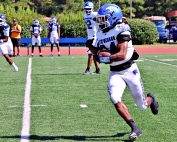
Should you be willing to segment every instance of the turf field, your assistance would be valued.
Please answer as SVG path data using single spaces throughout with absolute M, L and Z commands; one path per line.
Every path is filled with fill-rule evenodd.
M 87 142 L 94 141 L 101 142 L 105 141 L 112 142 L 128 142 L 128 137 L 130 133 L 130 129 L 127 125 L 117 113 L 110 101 L 107 91 L 107 82 L 109 71 L 109 66 L 102 64 L 101 67 L 102 75 L 90 75 L 86 76 L 82 75 L 86 67 L 87 55 L 74 55 L 76 56 L 48 57 L 46 56 L 42 58 L 36 56 L 32 58 L 32 64 L 30 102 L 31 113 L 27 113 L 30 117 L 30 121 L 25 121 L 24 124 L 30 124 L 30 136 L 26 141 L 35 142 L 45 141 L 50 142 L 67 142 L 82 141 Z M 127 88 L 123 96 L 123 100 L 128 107 L 137 125 L 141 128 L 143 135 L 135 141 L 140 142 L 173 142 L 177 141 L 176 133 L 177 135 L 177 102 L 177 54 L 162 54 L 160 55 L 141 55 L 140 61 L 137 61 L 143 80 L 146 94 L 150 91 L 154 93 L 160 106 L 160 110 L 158 115 L 154 116 L 149 109 L 144 111 L 140 110 L 135 106 L 132 98 Z M 0 55 L 0 103 L 0 142 L 18 142 L 20 141 L 22 126 L 26 128 L 22 123 L 24 101 L 26 80 L 28 68 L 29 57 L 24 56 L 13 58 L 16 64 L 19 68 L 19 72 L 15 73 L 12 67 L 7 64 L 4 58 Z M 87 105 L 87 108 L 80 107 L 81 103 Z M 95 70 L 93 64 L 91 71 Z

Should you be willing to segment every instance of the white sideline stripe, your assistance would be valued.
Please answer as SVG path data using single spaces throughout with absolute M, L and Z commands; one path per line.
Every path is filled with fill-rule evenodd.
M 7 107 L 10 108 L 20 108 L 24 106 L 12 105 Z M 46 105 L 29 105 L 32 107 L 46 107 Z
M 150 59 L 142 58 L 141 59 L 153 62 L 162 64 L 170 66 L 177 67 L 177 65 L 175 65 L 171 64 L 158 61 Z
M 21 133 L 21 138 L 20 142 L 29 142 L 29 138 L 30 134 L 29 135 L 30 127 L 30 115 L 31 111 L 30 104 L 30 99 L 31 83 L 31 74 L 32 68 L 31 70 L 32 64 L 32 58 L 29 58 L 28 69 L 26 80 L 26 86 L 25 91 L 24 102 L 23 109 L 24 107 L 23 114 L 22 128 Z

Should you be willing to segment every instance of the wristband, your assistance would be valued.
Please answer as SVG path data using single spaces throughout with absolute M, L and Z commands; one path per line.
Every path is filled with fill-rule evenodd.
M 107 57 L 100 56 L 100 63 L 110 63 L 110 56 L 105 56 Z
M 3 39 L 2 40 L 1 38 L 0 43 L 3 43 Z

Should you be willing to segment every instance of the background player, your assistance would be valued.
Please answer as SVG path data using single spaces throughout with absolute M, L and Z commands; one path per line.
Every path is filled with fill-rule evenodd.
M 155 99 L 154 95 L 152 93 L 148 93 L 146 98 L 144 94 L 144 89 L 139 70 L 136 64 L 133 60 L 134 60 L 133 56 L 134 50 L 132 43 L 130 29 L 129 25 L 122 21 L 122 11 L 120 7 L 116 5 L 112 4 L 105 4 L 98 10 L 98 14 L 97 21 L 99 25 L 100 30 L 97 34 L 97 41 L 94 46 L 98 48 L 93 48 L 89 49 L 94 53 L 99 50 L 100 56 L 100 63 L 110 64 L 110 73 L 108 81 L 108 88 L 110 99 L 114 105 L 118 113 L 126 122 L 130 127 L 132 131 L 129 137 L 130 140 L 134 140 L 142 134 L 142 132 L 135 123 L 129 112 L 127 107 L 122 101 L 122 95 L 127 85 L 136 105 L 141 109 L 144 110 L 150 106 L 152 112 L 155 116 L 158 112 L 158 104 Z
M 41 50 L 41 39 L 40 35 L 42 31 L 42 28 L 40 24 L 39 25 L 39 20 L 38 19 L 34 19 L 33 23 L 30 27 L 30 31 L 32 36 L 32 44 L 31 57 L 35 56 L 34 55 L 34 47 L 36 43 L 37 43 L 39 51 L 39 56 L 42 57 L 43 57 Z
M 17 72 L 18 70 L 18 68 L 13 61 L 11 57 L 12 55 L 13 50 L 13 46 L 10 38 L 9 35 L 10 26 L 6 23 L 6 16 L 4 14 L 0 14 L 0 51 L 7 61 L 8 63 L 14 67 L 14 71 Z
M 49 23 L 48 28 L 49 32 L 48 35 L 50 39 L 51 45 L 51 51 L 50 56 L 53 56 L 53 44 L 55 43 L 57 47 L 58 52 L 58 56 L 60 56 L 60 49 L 59 45 L 60 33 L 60 25 L 61 24 L 57 23 L 57 21 L 56 17 L 52 17 L 51 19 L 51 23 Z
M 97 29 L 98 31 L 98 26 L 96 22 L 94 20 L 97 14 L 97 12 L 94 12 L 94 6 L 92 2 L 89 1 L 84 4 L 84 18 L 87 28 L 87 38 L 86 47 L 90 48 L 92 45 L 92 44 L 94 41 L 96 35 Z M 88 56 L 87 67 L 84 73 L 82 74 L 87 75 L 91 74 L 90 72 L 91 64 L 92 66 L 92 62 L 94 59 L 95 68 L 96 68 L 95 72 L 92 73 L 94 74 L 98 74 L 102 73 L 100 72 L 99 63 L 96 61 L 95 56 L 97 55 L 92 55 L 91 51 L 89 49 L 88 52 Z

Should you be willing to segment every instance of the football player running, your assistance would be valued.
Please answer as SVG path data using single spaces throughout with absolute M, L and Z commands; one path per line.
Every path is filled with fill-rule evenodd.
M 59 45 L 60 33 L 60 25 L 61 24 L 57 23 L 57 21 L 56 17 L 53 16 L 51 19 L 51 21 L 48 26 L 48 33 L 49 31 L 48 36 L 50 38 L 51 46 L 51 51 L 50 56 L 53 56 L 53 44 L 55 43 L 57 47 L 58 52 L 58 56 L 60 56 L 60 49 Z
M 6 23 L 6 16 L 4 14 L 0 14 L 0 51 L 7 61 L 8 63 L 14 67 L 14 71 L 17 72 L 18 72 L 18 68 L 13 61 L 11 57 L 12 55 L 13 50 L 13 46 L 10 38 L 9 35 L 10 26 Z
M 129 25 L 122 21 L 122 11 L 120 7 L 116 5 L 112 4 L 104 4 L 98 11 L 97 21 L 99 26 L 100 30 L 97 34 L 97 41 L 94 46 L 90 48 L 93 54 L 100 53 L 100 63 L 110 64 L 110 72 L 108 82 L 108 90 L 110 98 L 116 109 L 118 113 L 131 128 L 131 132 L 129 136 L 129 140 L 134 140 L 142 134 L 142 132 L 135 123 L 128 110 L 128 109 L 122 100 L 123 93 L 127 85 L 135 103 L 140 109 L 145 110 L 150 106 L 151 110 L 154 115 L 158 114 L 159 106 L 153 94 L 149 93 L 145 97 L 144 89 L 139 70 L 135 62 L 134 61 L 136 56 L 133 55 L 134 49 L 132 45 L 131 32 Z
M 38 19 L 34 19 L 33 23 L 30 27 L 30 31 L 32 36 L 32 42 L 31 57 L 35 56 L 34 55 L 34 49 L 35 43 L 37 43 L 39 51 L 39 56 L 42 57 L 43 57 L 41 50 L 41 39 L 40 35 L 42 31 L 42 27 L 39 23 L 39 20 Z
M 91 2 L 89 1 L 84 4 L 84 18 L 87 28 L 87 38 L 86 47 L 90 48 L 91 47 L 93 42 L 94 42 L 96 37 L 95 38 L 98 29 L 98 25 L 95 20 L 96 20 L 96 18 L 97 12 L 94 12 L 94 4 Z M 95 58 L 96 55 L 93 56 L 90 50 L 86 51 L 88 52 L 88 56 L 87 67 L 84 73 L 83 74 L 83 75 L 87 75 L 91 74 L 90 72 L 91 64 L 92 66 L 92 62 L 94 59 L 95 68 L 96 68 L 95 72 L 91 73 L 94 74 L 98 74 L 102 73 L 100 71 L 99 64 L 96 60 Z

